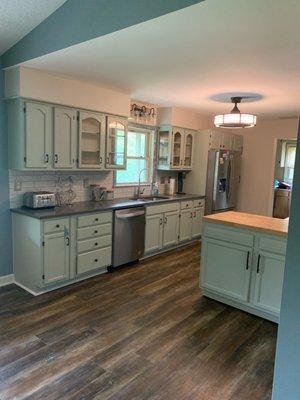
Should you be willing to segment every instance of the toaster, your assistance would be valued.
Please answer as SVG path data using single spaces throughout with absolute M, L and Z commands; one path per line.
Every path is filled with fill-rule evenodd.
M 23 201 L 24 206 L 32 209 L 45 208 L 55 207 L 55 194 L 52 192 L 42 191 L 38 191 L 36 192 L 27 192 L 24 194 Z

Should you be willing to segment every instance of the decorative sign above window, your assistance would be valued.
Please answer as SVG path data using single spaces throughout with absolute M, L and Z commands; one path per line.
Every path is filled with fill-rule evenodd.
M 152 126 L 156 126 L 157 112 L 157 108 L 154 104 L 144 103 L 133 101 L 131 103 L 130 118 L 128 119 L 132 122 L 140 124 Z

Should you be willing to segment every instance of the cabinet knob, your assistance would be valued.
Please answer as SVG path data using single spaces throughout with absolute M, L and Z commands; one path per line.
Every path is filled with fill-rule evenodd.
M 95 242 L 95 246 L 98 246 L 98 242 Z
M 58 224 L 57 223 L 56 228 L 59 228 L 61 226 Z
M 95 218 L 95 222 L 98 222 L 99 220 L 99 218 Z
M 98 259 L 95 259 L 94 262 L 98 262 Z
M 97 234 L 98 232 L 98 230 L 95 230 L 94 233 Z

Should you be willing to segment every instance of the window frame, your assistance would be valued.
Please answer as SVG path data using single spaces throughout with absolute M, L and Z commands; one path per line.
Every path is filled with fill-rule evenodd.
M 155 133 L 155 129 L 130 125 L 128 127 L 127 136 L 131 132 L 144 133 L 146 134 L 145 157 L 140 157 L 128 156 L 128 150 L 126 147 L 126 165 L 128 159 L 139 160 L 146 160 L 146 165 L 148 165 L 147 172 L 147 181 L 139 184 L 142 186 L 150 186 L 151 184 L 153 174 L 154 162 L 154 155 Z M 117 181 L 117 175 L 118 171 L 116 170 L 114 174 L 114 187 L 127 187 L 138 186 L 139 182 L 119 183 Z M 128 145 L 128 137 L 127 139 L 127 147 Z

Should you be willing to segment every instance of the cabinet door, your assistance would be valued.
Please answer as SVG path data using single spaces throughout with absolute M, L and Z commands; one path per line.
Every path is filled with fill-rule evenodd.
M 222 133 L 218 132 L 211 131 L 209 137 L 209 148 L 212 149 L 219 149 L 221 148 L 222 138 Z
M 163 128 L 159 131 L 158 136 L 158 158 L 157 162 L 159 170 L 160 169 L 170 169 L 171 165 L 171 149 L 172 135 L 171 128 Z
M 145 253 L 149 253 L 161 250 L 162 248 L 163 223 L 163 214 L 154 214 L 156 215 L 152 215 L 146 216 L 145 240 Z
M 105 167 L 105 116 L 97 113 L 80 112 L 79 115 L 79 168 L 102 169 Z
M 222 132 L 222 137 L 221 144 L 220 148 L 227 150 L 232 150 L 232 137 L 233 135 L 229 133 L 225 132 L 223 134 Z
M 68 279 L 69 277 L 69 268 L 70 248 L 69 246 L 70 240 L 68 236 L 66 236 L 64 231 L 50 234 L 44 234 L 44 279 L 43 281 L 45 285 L 51 284 Z
M 194 134 L 194 133 L 190 131 L 186 131 L 188 132 L 185 132 L 184 140 L 183 157 L 183 167 L 185 170 L 190 169 L 192 169 L 193 157 Z
M 181 169 L 183 164 L 183 158 L 184 138 L 184 131 L 178 128 L 174 128 L 172 134 L 172 159 L 171 164 L 172 162 L 171 168 L 174 169 Z
M 202 220 L 204 213 L 204 209 L 202 208 L 194 208 L 193 210 L 192 229 L 192 238 L 196 238 L 200 236 L 201 236 L 202 230 Z
M 107 124 L 106 147 L 106 168 L 113 169 L 126 169 L 127 142 L 127 119 L 123 118 L 113 117 L 107 117 Z
M 178 244 L 179 228 L 179 211 L 172 211 L 164 213 L 164 219 L 163 238 L 163 247 L 173 246 Z
M 238 151 L 242 153 L 243 149 L 243 136 L 241 135 L 232 135 L 232 148 L 233 150 Z
M 253 301 L 255 306 L 266 311 L 275 313 L 279 315 L 280 311 L 282 292 L 285 262 L 285 257 L 280 255 L 261 251 L 258 256 L 256 271 L 254 294 L 254 299 Z
M 252 248 L 238 245 L 223 241 L 206 238 L 203 241 L 203 247 L 201 265 L 201 286 L 206 289 L 208 289 L 230 298 L 244 302 L 249 302 L 250 267 L 252 258 Z
M 75 110 L 66 108 L 59 107 L 55 107 L 54 110 L 54 168 L 61 169 L 73 169 L 76 165 L 76 129 L 75 125 L 76 119 L 76 114 Z
M 25 163 L 26 167 L 30 168 L 45 169 L 50 168 L 50 157 L 52 133 L 52 108 L 46 105 L 32 102 L 26 102 L 25 107 Z
M 192 236 L 192 229 L 193 215 L 193 211 L 190 209 L 186 210 L 182 210 L 180 215 L 179 240 L 181 242 L 191 240 Z

